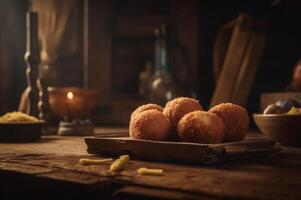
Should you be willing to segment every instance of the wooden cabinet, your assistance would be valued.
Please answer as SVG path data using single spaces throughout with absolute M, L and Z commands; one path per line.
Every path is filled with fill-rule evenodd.
M 190 59 L 189 80 L 194 89 L 197 89 L 198 69 L 198 58 L 197 54 L 198 40 L 198 4 L 197 0 L 189 0 L 185 1 L 175 0 L 149 0 L 145 1 L 133 0 L 117 1 L 119 0 L 85 0 L 84 5 L 84 62 L 86 74 L 85 80 L 89 87 L 99 89 L 101 93 L 98 107 L 95 114 L 95 121 L 101 123 L 127 125 L 130 114 L 135 107 L 145 102 L 138 94 L 139 88 L 139 74 L 144 68 L 148 61 L 153 61 L 154 43 L 154 29 L 162 25 L 166 25 L 171 27 L 178 32 L 179 41 L 187 48 Z M 177 54 L 173 55 L 172 71 L 176 74 L 183 67 L 181 62 L 177 61 Z

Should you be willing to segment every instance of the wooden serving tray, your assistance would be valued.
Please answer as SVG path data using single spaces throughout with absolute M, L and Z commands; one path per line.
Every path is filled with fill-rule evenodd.
M 87 145 L 87 153 L 93 154 L 115 156 L 113 155 L 129 154 L 131 158 L 141 160 L 181 162 L 188 163 L 194 163 L 209 164 L 252 157 L 264 156 L 266 155 L 280 150 L 279 144 L 274 143 L 276 142 L 262 136 L 248 136 L 245 140 L 237 142 L 214 144 L 205 144 L 181 142 L 160 141 L 142 140 L 132 139 L 128 137 L 112 138 L 102 138 L 95 136 L 93 137 L 86 137 L 85 142 Z

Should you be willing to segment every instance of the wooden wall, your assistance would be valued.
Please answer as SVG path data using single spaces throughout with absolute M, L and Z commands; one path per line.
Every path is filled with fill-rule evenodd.
M 24 60 L 25 46 L 25 15 L 27 7 L 27 1 L 9 0 L 0 0 L 0 115 L 8 111 L 17 110 L 19 98 L 21 93 L 25 87 L 25 69 L 26 69 Z
M 96 115 L 96 121 L 100 121 L 104 123 L 115 123 L 124 125 L 128 123 L 129 116 L 133 109 L 144 102 L 138 94 L 139 88 L 139 74 L 144 68 L 148 61 L 153 62 L 154 42 L 154 29 L 162 25 L 174 27 L 178 32 L 179 38 L 188 50 L 191 59 L 190 74 L 190 82 L 197 90 L 198 70 L 197 42 L 198 36 L 198 15 L 197 17 L 198 4 L 196 0 L 181 1 L 177 0 L 171 1 L 165 0 L 161 1 L 157 0 L 151 1 L 127 0 L 122 2 L 115 0 L 110 1 L 106 0 L 101 1 L 89 0 L 87 5 L 88 7 L 88 26 L 87 49 L 88 85 L 101 91 L 100 103 Z M 174 72 L 178 72 L 181 68 L 185 67 L 179 61 L 175 61 L 171 67 Z
M 178 0 L 118 0 L 77 0 L 77 12 L 74 13 L 60 51 L 60 55 L 57 64 L 57 85 L 84 86 L 85 70 L 87 68 L 88 86 L 99 89 L 101 93 L 99 105 L 95 113 L 96 121 L 102 123 L 127 124 L 129 113 L 137 106 L 145 101 L 138 96 L 138 75 L 144 68 L 147 61 L 153 61 L 154 38 L 153 31 L 155 27 L 164 24 L 170 25 L 178 31 L 180 40 L 187 48 L 191 57 L 190 82 L 198 94 L 203 105 L 208 107 L 215 85 L 213 77 L 212 58 L 213 44 L 219 27 L 226 22 L 234 18 L 241 12 L 246 12 L 257 18 L 266 18 L 269 23 L 267 44 L 257 74 L 256 78 L 247 107 L 250 113 L 259 111 L 259 99 L 261 93 L 272 91 L 282 91 L 290 81 L 293 66 L 301 56 L 301 31 L 298 25 L 300 20 L 301 2 L 292 0 L 282 1 L 275 5 L 272 0 L 255 1 L 251 0 L 225 0 L 188 0 L 184 1 Z M 25 50 L 25 13 L 27 9 L 27 1 L 7 0 L 0 0 L 0 114 L 17 108 L 20 94 L 25 87 L 25 64 L 23 58 Z M 175 61 L 172 67 L 177 72 L 181 71 L 180 61 Z M 62 47 L 77 44 L 74 52 Z

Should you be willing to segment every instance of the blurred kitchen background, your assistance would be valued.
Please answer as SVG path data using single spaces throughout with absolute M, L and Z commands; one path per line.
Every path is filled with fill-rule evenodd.
M 44 19 L 48 17 L 52 20 L 39 22 L 39 35 L 44 33 L 43 42 L 39 36 L 40 42 L 52 51 L 51 57 L 40 57 L 44 65 L 40 67 L 40 73 L 46 74 L 50 86 L 61 87 L 69 86 L 94 88 L 100 92 L 97 106 L 91 115 L 95 124 L 127 125 L 130 112 L 139 105 L 150 100 L 146 94 L 143 82 L 154 75 L 156 63 L 155 48 L 160 38 L 167 41 L 168 63 L 170 73 L 174 80 L 191 95 L 197 97 L 205 108 L 209 108 L 214 95 L 218 77 L 222 75 L 222 67 L 227 56 L 228 61 L 235 59 L 237 54 L 241 54 L 240 46 L 231 45 L 231 36 L 241 37 L 235 30 L 236 23 L 232 24 L 233 28 L 228 30 L 223 36 L 220 43 L 216 42 L 220 31 L 232 21 L 236 19 L 242 20 L 242 26 L 248 27 L 249 23 L 254 24 L 255 32 L 260 32 L 258 43 L 254 42 L 255 55 L 251 53 L 249 59 L 251 70 L 243 73 L 250 74 L 250 78 L 241 80 L 242 84 L 248 82 L 249 92 L 242 97 L 249 114 L 260 111 L 260 95 L 267 92 L 281 92 L 290 87 L 294 68 L 301 57 L 301 35 L 300 20 L 301 2 L 296 0 L 158 0 L 68 0 L 64 1 L 54 0 L 0 0 L 0 114 L 18 109 L 21 96 L 27 85 L 25 73 L 26 67 L 24 56 L 26 49 L 26 11 L 38 11 L 39 19 Z M 58 17 L 61 21 L 54 20 L 50 17 Z M 235 81 L 229 78 L 228 82 Z M 232 54 L 228 53 L 232 48 Z

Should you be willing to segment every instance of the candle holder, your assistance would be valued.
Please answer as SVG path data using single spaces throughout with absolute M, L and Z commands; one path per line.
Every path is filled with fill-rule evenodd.
M 27 87 L 28 93 L 28 98 L 29 100 L 27 105 L 26 106 L 26 113 L 33 116 L 38 117 L 39 113 L 38 107 L 39 97 L 39 89 L 37 85 L 38 75 L 38 67 L 40 60 L 39 54 L 38 35 L 38 17 L 37 13 L 32 12 L 28 12 L 26 16 L 26 52 L 24 57 L 27 67 L 26 72 L 26 76 L 28 88 Z
M 93 125 L 89 118 L 89 114 L 93 111 L 97 104 L 98 91 L 93 89 L 87 89 L 71 87 L 65 87 L 57 88 L 52 87 L 48 88 L 49 94 L 49 101 L 51 113 L 64 119 L 59 123 L 58 135 L 78 135 L 85 136 L 94 134 L 94 130 Z
M 64 120 L 59 123 L 58 135 L 73 136 L 89 136 L 94 134 L 94 128 L 93 124 L 90 120 L 90 119 L 83 120 L 77 119 L 73 119 L 75 120 L 69 121 Z

